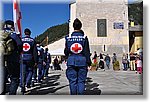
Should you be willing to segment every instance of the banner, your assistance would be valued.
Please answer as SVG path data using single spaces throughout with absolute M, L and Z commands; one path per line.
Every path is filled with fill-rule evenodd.
M 21 37 L 22 36 L 21 29 L 22 31 L 21 26 L 21 14 L 20 10 L 19 1 L 17 0 L 13 0 L 13 18 L 15 30 L 18 35 L 19 33 Z

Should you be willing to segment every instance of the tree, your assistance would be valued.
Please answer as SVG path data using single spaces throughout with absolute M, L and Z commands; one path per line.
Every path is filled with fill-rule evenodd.
M 128 6 L 129 15 L 129 19 L 130 21 L 134 21 L 136 25 L 140 24 L 138 25 L 143 25 L 143 0 L 142 2 L 130 4 Z

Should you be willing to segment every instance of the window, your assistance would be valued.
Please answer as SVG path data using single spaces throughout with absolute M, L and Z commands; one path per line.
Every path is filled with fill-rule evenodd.
M 107 37 L 107 30 L 106 19 L 98 19 L 97 22 L 97 36 L 100 37 Z

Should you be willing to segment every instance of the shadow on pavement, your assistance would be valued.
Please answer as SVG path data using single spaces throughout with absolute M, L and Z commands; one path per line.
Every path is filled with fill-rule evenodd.
M 53 75 L 48 77 L 44 80 L 43 81 L 43 82 L 39 84 L 40 83 L 37 84 L 31 89 L 26 92 L 26 95 L 44 95 L 56 92 L 56 91 L 65 87 L 69 85 L 67 85 L 59 87 L 56 87 L 61 84 L 58 82 L 58 78 L 59 79 L 61 75 L 60 74 L 58 75 Z
M 95 83 L 91 83 L 93 82 L 92 79 L 92 78 L 87 77 L 86 82 L 86 86 L 84 87 L 86 87 L 85 91 L 85 95 L 100 95 L 101 94 L 101 90 L 98 88 L 99 84 Z

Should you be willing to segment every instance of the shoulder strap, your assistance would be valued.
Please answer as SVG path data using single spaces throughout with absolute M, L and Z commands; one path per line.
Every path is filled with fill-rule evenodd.
M 84 34 L 83 38 L 85 39 L 87 36 Z

